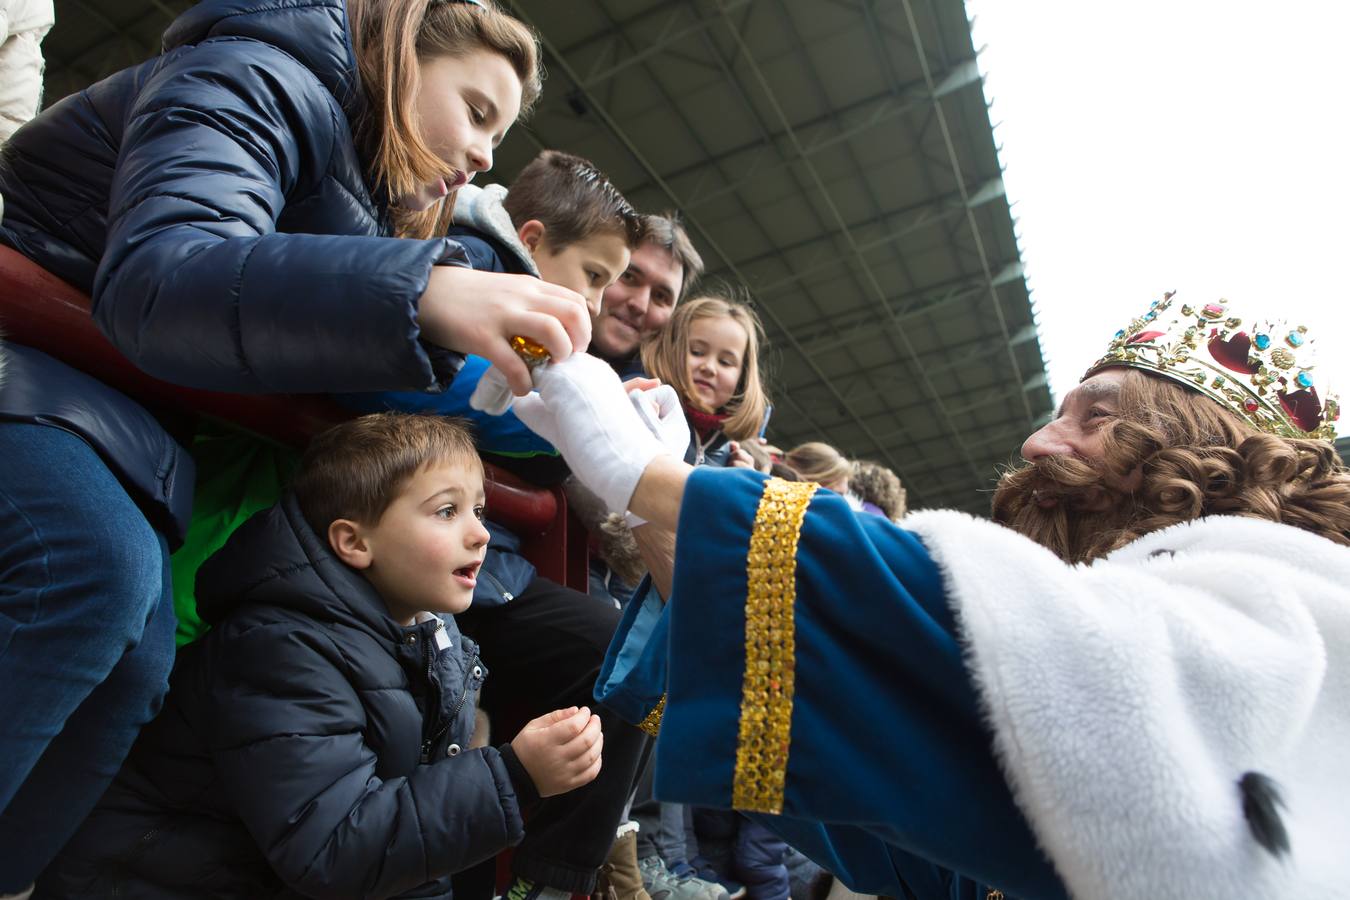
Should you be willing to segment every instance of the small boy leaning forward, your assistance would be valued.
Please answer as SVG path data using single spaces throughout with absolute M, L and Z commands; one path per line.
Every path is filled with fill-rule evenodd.
M 532 721 L 509 744 L 467 750 L 474 725 L 474 696 L 487 674 L 474 644 L 459 633 L 450 615 L 468 608 L 489 537 L 482 524 L 483 468 L 465 428 L 450 419 L 392 413 L 369 415 L 335 427 L 314 439 L 289 494 L 242 526 L 198 574 L 198 600 L 212 631 L 180 652 L 164 709 L 146 728 L 108 793 L 39 885 L 37 896 L 212 897 L 449 897 L 449 876 L 521 840 L 523 806 L 590 782 L 600 769 L 600 721 L 586 708 L 561 709 Z
M 633 250 L 643 241 L 646 223 L 600 170 L 584 158 L 546 149 L 522 169 L 509 188 L 464 186 L 458 193 L 450 235 L 466 250 L 474 269 L 535 276 L 577 291 L 597 311 L 605 288 L 624 276 Z M 593 704 L 593 688 L 620 616 L 615 608 L 540 575 L 521 552 L 521 537 L 489 521 L 491 538 L 470 611 L 458 617 L 461 627 L 482 644 L 495 672 L 481 703 L 494 722 L 517 721 L 522 710 L 534 715 L 556 707 Z M 506 893 L 510 900 L 528 900 L 518 888 L 525 882 L 541 882 L 580 894 L 595 891 L 602 882 L 614 887 L 620 900 L 645 900 L 646 894 L 615 887 L 641 884 L 631 831 L 615 843 L 648 741 L 645 734 L 602 707 L 606 765 L 594 782 L 531 818 L 528 831 L 511 862 L 516 881 Z M 361 411 L 421 411 L 465 417 L 474 424 L 479 449 L 489 460 L 537 484 L 557 483 L 568 473 L 556 450 L 508 412 L 500 416 L 484 415 L 470 406 L 470 398 L 483 379 L 499 374 L 483 359 L 471 355 L 445 393 L 381 393 L 346 395 L 341 400 Z

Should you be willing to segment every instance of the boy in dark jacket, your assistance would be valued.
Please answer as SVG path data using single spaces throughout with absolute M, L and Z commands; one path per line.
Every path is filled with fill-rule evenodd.
M 451 419 L 380 413 L 339 425 L 314 439 L 289 494 L 248 521 L 199 572 L 199 608 L 213 630 L 179 654 L 164 710 L 144 731 L 109 792 L 39 884 L 37 897 L 449 897 L 449 875 L 495 854 L 523 838 L 522 807 L 593 781 L 600 768 L 601 722 L 585 708 L 560 709 L 530 722 L 511 742 L 470 750 L 475 695 L 487 674 L 474 644 L 459 633 L 450 615 L 469 607 L 486 546 L 482 466 L 467 431 Z
M 625 274 L 632 250 L 644 240 L 644 222 L 598 168 L 583 158 L 547 149 L 524 167 L 509 188 L 464 186 L 458 193 L 450 235 L 464 248 L 476 270 L 532 274 L 581 293 L 596 313 L 604 290 Z M 460 626 L 484 647 L 494 669 L 493 681 L 484 691 L 482 704 L 496 725 L 557 707 L 590 704 L 595 681 L 619 619 L 618 609 L 538 575 L 521 553 L 519 537 L 490 522 L 491 539 L 470 611 L 458 617 Z M 525 885 L 539 881 L 585 895 L 596 890 L 600 867 L 612 870 L 611 850 L 647 744 L 644 734 L 603 708 L 606 766 L 593 783 L 532 818 L 527 835 L 512 860 L 515 881 L 507 893 L 511 900 L 521 900 Z M 467 417 L 476 429 L 478 447 L 490 460 L 536 483 L 558 482 L 568 473 L 555 449 L 526 428 L 511 414 L 489 417 L 471 408 L 468 400 L 488 369 L 487 361 L 472 355 L 444 394 L 402 392 L 343 396 L 343 401 L 364 412 L 391 409 Z M 621 862 L 636 883 L 637 863 L 630 846 Z M 649 900 L 645 893 L 620 894 L 619 900 Z

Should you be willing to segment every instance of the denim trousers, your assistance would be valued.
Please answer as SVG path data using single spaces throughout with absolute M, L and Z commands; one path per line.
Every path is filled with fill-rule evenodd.
M 159 711 L 174 656 L 174 625 L 167 544 L 94 451 L 82 439 L 58 427 L 0 421 L 0 894 L 26 888 L 64 845 L 109 785 L 142 727 Z

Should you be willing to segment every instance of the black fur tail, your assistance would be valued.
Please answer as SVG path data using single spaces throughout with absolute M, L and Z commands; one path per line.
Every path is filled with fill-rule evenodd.
M 1255 771 L 1244 773 L 1238 783 L 1242 797 L 1243 812 L 1255 841 L 1276 857 L 1286 854 L 1290 851 L 1289 837 L 1279 810 L 1285 806 L 1277 784 L 1267 776 Z

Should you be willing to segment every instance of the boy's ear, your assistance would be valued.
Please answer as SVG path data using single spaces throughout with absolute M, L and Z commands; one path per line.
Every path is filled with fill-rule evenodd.
M 354 569 L 361 570 L 369 567 L 373 561 L 373 555 L 370 546 L 360 525 L 350 519 L 336 519 L 330 524 L 327 535 L 330 546 L 335 554 L 346 564 Z
M 536 219 L 530 219 L 521 225 L 517 232 L 518 240 L 533 254 L 537 253 L 544 239 L 546 227 L 542 222 Z

